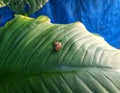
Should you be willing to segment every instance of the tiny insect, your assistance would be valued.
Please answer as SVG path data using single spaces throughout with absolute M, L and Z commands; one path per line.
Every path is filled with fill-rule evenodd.
M 58 52 L 61 50 L 62 46 L 61 42 L 56 42 L 54 43 L 55 47 L 55 50 Z

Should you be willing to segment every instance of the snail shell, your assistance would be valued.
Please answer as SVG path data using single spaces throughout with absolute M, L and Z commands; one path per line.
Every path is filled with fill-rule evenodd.
M 61 42 L 55 42 L 55 49 L 57 52 L 61 50 L 62 46 Z

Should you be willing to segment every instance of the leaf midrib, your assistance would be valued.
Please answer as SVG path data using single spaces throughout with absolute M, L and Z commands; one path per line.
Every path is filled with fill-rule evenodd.
M 116 71 L 112 68 L 108 67 L 99 67 L 101 66 L 97 67 L 93 66 L 89 67 L 91 66 L 87 67 L 89 66 L 79 67 L 73 67 L 67 66 L 63 66 L 58 68 L 55 67 L 47 69 L 41 69 L 41 71 L 36 72 L 32 71 L 34 72 L 8 72 L 4 73 L 6 72 L 0 73 L 0 81 L 1 85 L 7 83 L 12 82 L 18 80 L 16 81 L 22 80 L 26 80 L 30 78 L 40 77 L 45 74 L 56 75 L 54 74 L 72 73 L 80 72 L 85 73 L 89 71 L 90 73 L 90 71 L 93 72 L 98 72 L 99 74 L 99 71 L 111 72 L 115 72 Z
M 55 72 L 59 73 L 58 72 L 62 73 L 66 72 L 64 73 L 68 72 L 66 73 L 72 72 L 87 71 L 94 71 L 98 70 L 107 71 L 109 70 L 114 71 L 117 69 L 110 67 L 95 66 L 86 66 L 78 67 L 80 66 L 77 67 L 73 66 L 75 67 L 70 66 L 72 67 L 68 66 L 61 66 L 59 67 L 53 67 L 51 68 L 47 67 L 40 69 L 38 70 L 40 71 L 34 71 L 34 70 L 27 72 L 29 71 L 15 72 L 10 71 L 12 72 L 0 72 L 0 76 L 3 75 L 11 75 L 9 76 L 16 75 L 27 75 L 25 76 L 34 75 L 38 75 L 44 73 L 57 73 Z

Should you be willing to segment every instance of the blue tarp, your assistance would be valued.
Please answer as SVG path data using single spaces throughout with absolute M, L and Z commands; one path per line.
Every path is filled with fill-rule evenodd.
M 53 23 L 58 23 L 62 24 L 76 22 L 74 21 L 79 21 L 83 23 L 90 32 L 97 33 L 104 37 L 107 42 L 114 47 L 119 48 L 120 48 L 120 12 L 120 0 L 49 0 L 49 2 L 41 9 L 35 13 L 29 16 L 37 18 L 36 17 L 40 16 L 38 15 L 45 15 L 49 16 L 49 17 Z M 9 20 L 14 17 L 14 12 L 12 11 L 7 7 L 2 7 L 4 8 L 0 8 L 0 26 L 2 26 Z

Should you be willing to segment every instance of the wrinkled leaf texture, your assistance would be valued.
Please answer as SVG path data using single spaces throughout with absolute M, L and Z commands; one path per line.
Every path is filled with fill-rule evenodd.
M 34 19 L 18 15 L 16 17 L 11 21 L 7 23 L 4 27 L 0 28 L 0 93 L 120 93 L 120 75 L 119 71 L 120 63 L 119 59 L 120 57 L 120 51 L 110 46 L 100 37 L 94 35 L 87 31 L 83 25 L 79 22 L 74 23 L 70 24 L 51 24 L 49 18 L 42 16 L 38 17 L 40 18 Z M 54 42 L 58 41 L 62 43 L 62 49 L 57 53 L 54 48 Z
M 24 14 L 29 15 L 35 12 L 41 8 L 42 8 L 44 4 L 48 2 L 48 0 L 1 0 L 6 4 L 14 11 L 19 14 Z

